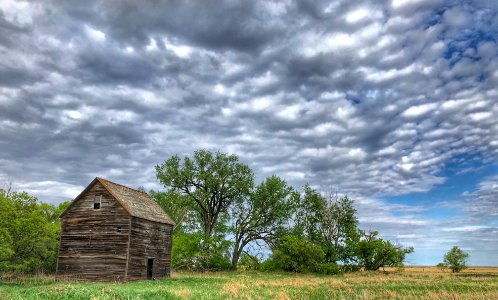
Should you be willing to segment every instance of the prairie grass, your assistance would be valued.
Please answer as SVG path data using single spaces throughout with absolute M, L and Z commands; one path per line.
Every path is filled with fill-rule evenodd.
M 307 274 L 244 272 L 232 273 L 228 272 L 204 273 L 176 272 L 170 279 L 121 283 L 57 282 L 51 275 L 18 277 L 0 274 L 0 299 L 171 299 L 339 299 L 498 299 L 498 268 L 471 267 L 458 275 L 432 267 L 406 267 L 403 272 L 388 268 L 383 272 L 360 272 L 335 276 Z

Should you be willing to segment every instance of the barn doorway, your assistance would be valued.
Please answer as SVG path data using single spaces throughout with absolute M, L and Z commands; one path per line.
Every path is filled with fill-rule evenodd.
M 149 280 L 153 278 L 153 272 L 154 258 L 148 258 L 147 261 L 147 279 L 149 279 Z

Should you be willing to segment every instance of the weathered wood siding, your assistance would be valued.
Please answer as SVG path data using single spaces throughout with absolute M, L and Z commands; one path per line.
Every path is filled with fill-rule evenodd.
M 134 217 L 132 217 L 131 226 L 130 245 L 127 278 L 129 280 L 147 279 L 147 258 L 154 258 L 153 275 L 154 278 L 165 277 L 170 277 L 171 252 L 172 244 L 172 225 L 158 223 Z
M 65 214 L 62 221 L 61 236 L 57 269 L 57 276 L 61 278 L 115 281 L 125 280 L 131 217 L 124 209 L 102 185 L 98 182 L 79 198 Z M 101 209 L 93 209 L 94 195 L 102 195 Z M 117 227 L 121 227 L 119 233 Z

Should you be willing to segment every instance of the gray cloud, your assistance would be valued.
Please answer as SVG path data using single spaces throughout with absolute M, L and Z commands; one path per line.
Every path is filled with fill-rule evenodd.
M 382 200 L 390 196 L 428 191 L 448 180 L 442 172 L 451 163 L 457 173 L 495 164 L 498 156 L 498 110 L 497 7 L 485 1 L 440 1 L 408 3 L 404 1 L 379 1 L 374 4 L 361 1 L 312 2 L 308 1 L 194 2 L 161 1 L 144 3 L 95 1 L 87 2 L 3 2 L 0 6 L 0 148 L 0 181 L 12 180 L 20 188 L 30 190 L 46 202 L 57 202 L 71 198 L 96 175 L 131 185 L 159 189 L 152 167 L 175 153 L 186 155 L 199 148 L 236 153 L 253 168 L 259 180 L 271 174 L 281 175 L 297 188 L 308 181 L 322 191 L 336 190 L 357 197 L 360 211 L 371 212 L 370 224 L 362 214 L 363 225 L 385 230 L 387 236 L 422 246 L 423 231 L 442 221 L 429 218 L 420 203 L 397 206 Z M 446 221 L 448 227 L 483 226 L 467 218 Z M 450 231 L 438 231 L 441 240 L 458 241 L 459 237 Z M 475 163 L 456 159 L 463 154 L 476 157 Z M 445 248 L 434 239 L 433 249 Z M 489 228 L 482 228 L 482 235 L 491 235 Z M 489 244 L 487 249 L 496 249 L 496 244 Z M 459 198 L 454 203 L 468 203 Z

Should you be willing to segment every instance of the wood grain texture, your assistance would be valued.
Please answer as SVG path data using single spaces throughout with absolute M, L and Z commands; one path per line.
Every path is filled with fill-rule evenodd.
M 102 281 L 122 281 L 142 279 L 146 279 L 146 264 L 147 258 L 154 258 L 154 278 L 162 277 L 170 275 L 172 225 L 150 221 L 131 216 L 105 187 L 99 181 L 94 181 L 92 186 L 85 190 L 62 216 L 62 222 L 57 269 L 57 278 L 62 279 Z M 101 209 L 94 209 L 93 200 L 95 195 L 102 196 Z
M 146 269 L 148 258 L 154 258 L 153 277 L 157 278 L 170 276 L 171 254 L 172 241 L 171 237 L 172 229 L 172 225 L 158 223 L 133 217 L 131 225 L 131 235 L 127 276 L 129 280 L 147 279 Z

